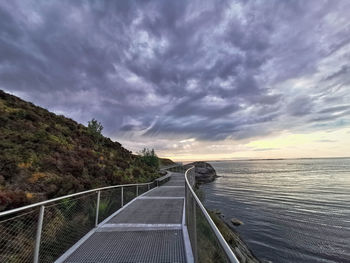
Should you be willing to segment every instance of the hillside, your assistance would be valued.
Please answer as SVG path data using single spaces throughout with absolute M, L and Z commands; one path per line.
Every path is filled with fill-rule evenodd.
M 162 167 L 173 165 L 176 163 L 174 162 L 170 159 L 166 158 L 159 158 L 160 163 L 160 167 L 164 166 Z
M 70 119 L 55 114 L 6 93 L 0 90 L 0 211 L 51 198 L 102 186 L 138 182 L 149 182 L 158 176 L 156 169 L 145 164 L 140 157 L 134 155 L 129 151 L 122 147 L 120 143 L 112 141 L 108 138 L 102 137 L 98 140 L 90 133 L 86 127 Z

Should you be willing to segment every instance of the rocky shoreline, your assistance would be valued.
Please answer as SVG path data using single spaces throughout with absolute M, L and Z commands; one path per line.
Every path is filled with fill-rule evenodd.
M 262 262 L 256 257 L 243 240 L 235 228 L 244 223 L 234 217 L 229 223 L 224 217 L 221 211 L 209 211 L 209 213 L 218 228 L 236 256 L 240 262 L 245 263 L 257 263 Z M 195 172 L 196 180 L 199 184 L 208 183 L 212 182 L 218 177 L 215 170 L 209 163 L 203 162 L 195 162 L 190 165 L 195 165 Z

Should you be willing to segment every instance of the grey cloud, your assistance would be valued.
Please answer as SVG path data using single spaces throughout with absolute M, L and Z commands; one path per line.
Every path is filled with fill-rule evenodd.
M 337 140 L 331 140 L 325 139 L 323 140 L 318 140 L 315 142 L 329 143 L 337 142 Z
M 325 78 L 326 81 L 328 81 L 336 78 L 344 74 L 348 73 L 349 69 L 349 66 L 347 65 L 345 66 L 343 65 L 340 70 L 336 71 L 338 72 L 333 73 Z
M 341 105 L 343 106 L 338 106 L 322 109 L 324 110 L 319 111 L 319 113 L 331 113 L 335 112 L 344 111 L 350 109 L 350 105 Z
M 316 116 L 316 117 L 311 119 L 310 121 L 313 122 L 320 122 L 331 121 L 342 118 L 346 117 L 350 115 L 350 110 L 342 112 L 339 114 L 327 114 Z
M 259 149 L 254 149 L 254 151 L 269 151 L 278 150 L 281 148 L 263 148 Z
M 288 105 L 288 109 L 292 116 L 303 116 L 311 113 L 313 106 L 312 99 L 308 97 L 297 97 Z
M 298 78 L 308 78 L 319 72 L 322 61 L 334 58 L 349 42 L 349 28 L 330 19 L 334 17 L 347 19 L 350 7 L 347 1 L 298 1 L 95 1 L 4 1 L 0 3 L 0 88 L 25 97 L 40 105 L 85 123 L 93 117 L 103 122 L 106 134 L 116 139 L 133 134 L 140 137 L 175 138 L 195 138 L 205 140 L 220 140 L 230 138 L 239 140 L 268 134 L 279 130 L 312 129 L 308 122 L 332 122 L 335 118 L 331 112 L 347 110 L 345 101 L 349 98 L 347 73 L 349 66 L 348 53 L 334 60 L 342 67 L 338 70 L 330 69 L 313 86 L 300 88 L 297 92 L 291 90 L 285 82 Z M 332 80 L 332 86 L 326 86 L 326 80 Z M 342 118 L 348 118 L 348 114 L 343 113 Z

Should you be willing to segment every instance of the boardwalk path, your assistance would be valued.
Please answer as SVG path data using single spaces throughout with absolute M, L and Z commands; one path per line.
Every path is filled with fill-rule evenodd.
M 130 202 L 102 223 L 93 231 L 68 251 L 57 262 L 75 263 L 80 262 L 188 262 L 192 261 L 192 254 L 186 228 L 184 224 L 184 210 L 185 182 L 184 175 L 179 173 L 171 173 L 171 178 L 168 182 L 161 186 L 153 189 Z

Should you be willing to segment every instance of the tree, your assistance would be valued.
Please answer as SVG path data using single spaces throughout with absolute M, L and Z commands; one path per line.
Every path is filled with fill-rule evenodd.
M 96 143 L 99 143 L 102 138 L 102 132 L 103 128 L 102 124 L 95 119 L 93 118 L 92 120 L 88 122 L 88 132 L 93 136 Z
M 157 169 L 159 168 L 159 159 L 155 153 L 154 149 L 151 149 L 145 148 L 139 153 L 141 156 L 141 160 L 148 165 Z

